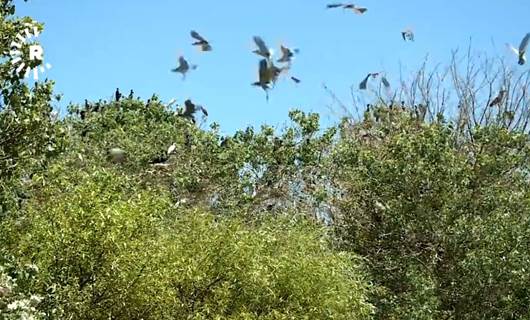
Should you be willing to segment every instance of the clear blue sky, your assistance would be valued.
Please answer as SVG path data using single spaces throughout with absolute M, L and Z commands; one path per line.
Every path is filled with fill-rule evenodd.
M 526 32 L 530 32 L 530 0 L 487 1 L 483 0 L 406 0 L 359 0 L 354 2 L 369 8 L 364 17 L 339 10 L 324 10 L 328 1 L 316 0 L 225 1 L 213 0 L 113 0 L 32 0 L 28 2 L 16 1 L 19 15 L 29 15 L 45 24 L 45 31 L 40 37 L 46 60 L 54 66 L 46 75 L 56 81 L 56 91 L 64 94 L 63 107 L 69 102 L 109 98 L 118 86 L 126 95 L 131 88 L 145 100 L 156 92 L 165 101 L 175 98 L 180 102 L 189 97 L 206 107 L 210 114 L 209 120 L 220 123 L 223 132 L 230 132 L 248 125 L 270 124 L 280 126 L 286 123 L 288 110 L 294 108 L 321 113 L 324 123 L 337 120 L 326 106 L 332 102 L 322 87 L 323 82 L 348 102 L 350 85 L 358 83 L 367 72 L 385 70 L 391 80 L 397 80 L 400 62 L 405 72 L 414 70 L 428 53 L 432 62 L 447 62 L 452 49 L 466 47 L 472 37 L 474 47 L 494 55 L 508 55 L 504 42 L 518 43 Z M 297 86 L 287 79 L 281 81 L 272 92 L 268 104 L 261 89 L 249 85 L 256 80 L 258 57 L 252 53 L 254 35 L 261 35 L 277 52 L 280 41 L 302 50 L 294 63 L 291 74 L 304 81 Z M 190 62 L 198 64 L 199 68 L 189 74 L 186 81 L 169 70 L 176 66 L 177 54 L 183 54 Z M 215 51 L 202 54 L 191 46 L 190 29 L 196 30 L 210 40 Z M 404 43 L 399 32 L 406 27 L 412 27 L 417 35 L 414 43 Z

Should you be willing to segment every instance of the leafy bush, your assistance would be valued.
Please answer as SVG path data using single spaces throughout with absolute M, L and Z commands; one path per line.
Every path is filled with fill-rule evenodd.
M 24 221 L 14 221 L 11 227 L 13 234 L 11 251 L 35 263 L 41 271 L 36 279 L 26 285 L 44 298 L 38 308 L 54 318 L 99 319 L 208 319 L 212 318 L 243 319 L 361 319 L 370 317 L 372 308 L 366 301 L 368 290 L 358 259 L 348 254 L 333 252 L 323 230 L 308 222 L 291 222 L 280 219 L 272 219 L 251 226 L 236 218 L 216 218 L 202 210 L 178 211 L 172 208 L 169 195 L 144 191 L 134 191 L 135 186 L 130 180 L 106 170 L 77 175 L 74 181 L 63 180 L 58 187 L 51 186 L 31 200 Z

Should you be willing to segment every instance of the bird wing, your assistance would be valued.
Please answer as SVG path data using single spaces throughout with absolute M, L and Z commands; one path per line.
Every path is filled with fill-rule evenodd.
M 289 48 L 282 45 L 280 47 L 282 54 L 282 58 L 284 57 L 288 57 L 292 55 L 291 50 Z
M 190 33 L 191 37 L 192 37 L 197 40 L 201 42 L 207 42 L 199 33 L 194 30 L 193 29 Z
M 382 76 L 381 79 L 382 82 L 386 89 L 387 87 L 387 89 L 390 88 L 390 84 L 388 80 L 387 81 L 386 77 Z
M 259 82 L 260 84 L 264 84 L 270 82 L 268 74 L 268 64 L 266 59 L 261 59 L 259 65 Z
M 519 53 L 524 52 L 522 53 L 526 52 L 528 45 L 530 41 L 530 33 L 527 33 L 521 42 L 520 46 L 519 47 Z
M 328 9 L 336 8 L 341 7 L 344 5 L 341 3 L 331 3 L 333 4 L 329 4 L 325 7 Z
M 206 109 L 202 106 L 198 106 L 198 107 L 202 112 L 205 116 L 208 116 L 208 113 Z
M 354 7 L 353 9 L 356 14 L 363 14 L 369 9 L 362 7 Z
M 270 52 L 264 41 L 261 37 L 255 35 L 253 39 L 258 48 L 260 52 L 265 54 Z
M 512 46 L 511 44 L 507 43 L 506 44 L 506 45 L 508 48 L 509 49 L 516 55 L 519 56 L 519 50 Z
M 371 73 L 369 74 L 363 79 L 359 85 L 359 89 L 362 90 L 366 90 L 367 88 L 367 83 L 369 79 L 372 75 Z

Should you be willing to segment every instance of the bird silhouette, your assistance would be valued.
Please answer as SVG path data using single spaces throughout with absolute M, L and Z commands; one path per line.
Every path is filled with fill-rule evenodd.
M 195 115 L 198 111 L 202 112 L 204 116 L 208 116 L 208 112 L 207 111 L 203 106 L 194 104 L 190 99 L 186 99 L 184 103 L 184 110 L 179 116 L 183 117 L 187 119 L 188 119 L 194 123 L 196 123 Z
M 192 45 L 197 46 L 200 50 L 201 51 L 205 52 L 210 51 L 212 51 L 212 47 L 208 41 L 197 32 L 193 30 L 190 33 L 191 37 L 195 39 L 196 41 L 192 43 Z
M 117 88 L 115 92 L 115 99 L 117 102 L 121 99 L 122 95 L 119 90 L 119 88 Z
M 500 90 L 497 96 L 489 103 L 489 107 L 498 106 L 496 105 L 501 105 L 503 102 L 507 92 L 507 91 L 503 89 L 501 90 Z
M 134 99 L 134 92 L 131 88 L 128 98 L 129 99 L 131 100 Z
M 253 39 L 257 47 L 257 50 L 252 51 L 255 53 L 267 59 L 270 59 L 273 53 L 272 49 L 268 48 L 267 46 L 262 38 L 258 36 L 254 36 Z
M 407 29 L 401 32 L 403 40 L 406 41 L 414 41 L 414 34 L 412 30 L 411 29 Z
M 345 5 L 341 3 L 333 3 L 331 4 L 327 4 L 326 7 L 327 9 L 331 9 L 343 7 Z
M 291 80 L 297 84 L 298 84 L 302 81 L 301 80 L 293 76 L 291 76 Z
M 182 79 L 185 80 L 186 76 L 190 69 L 193 70 L 194 70 L 198 67 L 195 65 L 190 65 L 186 59 L 182 56 L 180 56 L 178 60 L 179 64 L 178 67 L 171 70 L 172 72 L 181 73 L 182 75 Z
M 518 64 L 523 66 L 526 62 L 526 51 L 528 47 L 528 45 L 530 41 L 530 33 L 527 33 L 522 40 L 520 44 L 519 49 L 514 48 L 512 45 L 508 44 L 507 45 L 518 57 L 519 59 Z

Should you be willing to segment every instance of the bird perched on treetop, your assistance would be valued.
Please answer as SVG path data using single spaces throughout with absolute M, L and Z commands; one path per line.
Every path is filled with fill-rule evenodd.
M 117 88 L 115 92 L 115 100 L 118 101 L 121 99 L 122 95 L 119 90 L 119 88 Z
M 267 59 L 270 59 L 273 54 L 273 50 L 267 47 L 267 46 L 262 38 L 258 36 L 254 36 L 253 39 L 258 48 L 252 52 L 255 53 Z
M 508 44 L 507 45 L 519 58 L 518 64 L 523 66 L 526 62 L 526 51 L 528 47 L 528 45 L 530 41 L 530 33 L 527 33 L 523 39 L 520 44 L 519 49 L 514 48 L 512 45 Z
M 196 112 L 200 111 L 202 112 L 204 116 L 208 116 L 208 112 L 207 111 L 203 106 L 194 104 L 190 99 L 186 99 L 184 103 L 184 110 L 179 116 L 186 118 L 190 120 L 194 123 L 196 123 L 195 114 Z
M 507 92 L 505 89 L 501 89 L 496 97 L 489 103 L 489 107 L 492 107 L 497 105 L 501 105 L 503 102 Z
M 182 75 L 183 81 L 186 77 L 186 75 L 189 70 L 194 70 L 198 67 L 195 65 L 190 65 L 186 59 L 182 56 L 180 56 L 178 60 L 179 61 L 179 65 L 178 67 L 171 70 L 172 72 L 181 73 Z
M 191 37 L 195 39 L 196 41 L 191 45 L 197 46 L 200 50 L 201 51 L 205 52 L 213 50 L 209 42 L 197 32 L 193 30 L 190 33 Z

